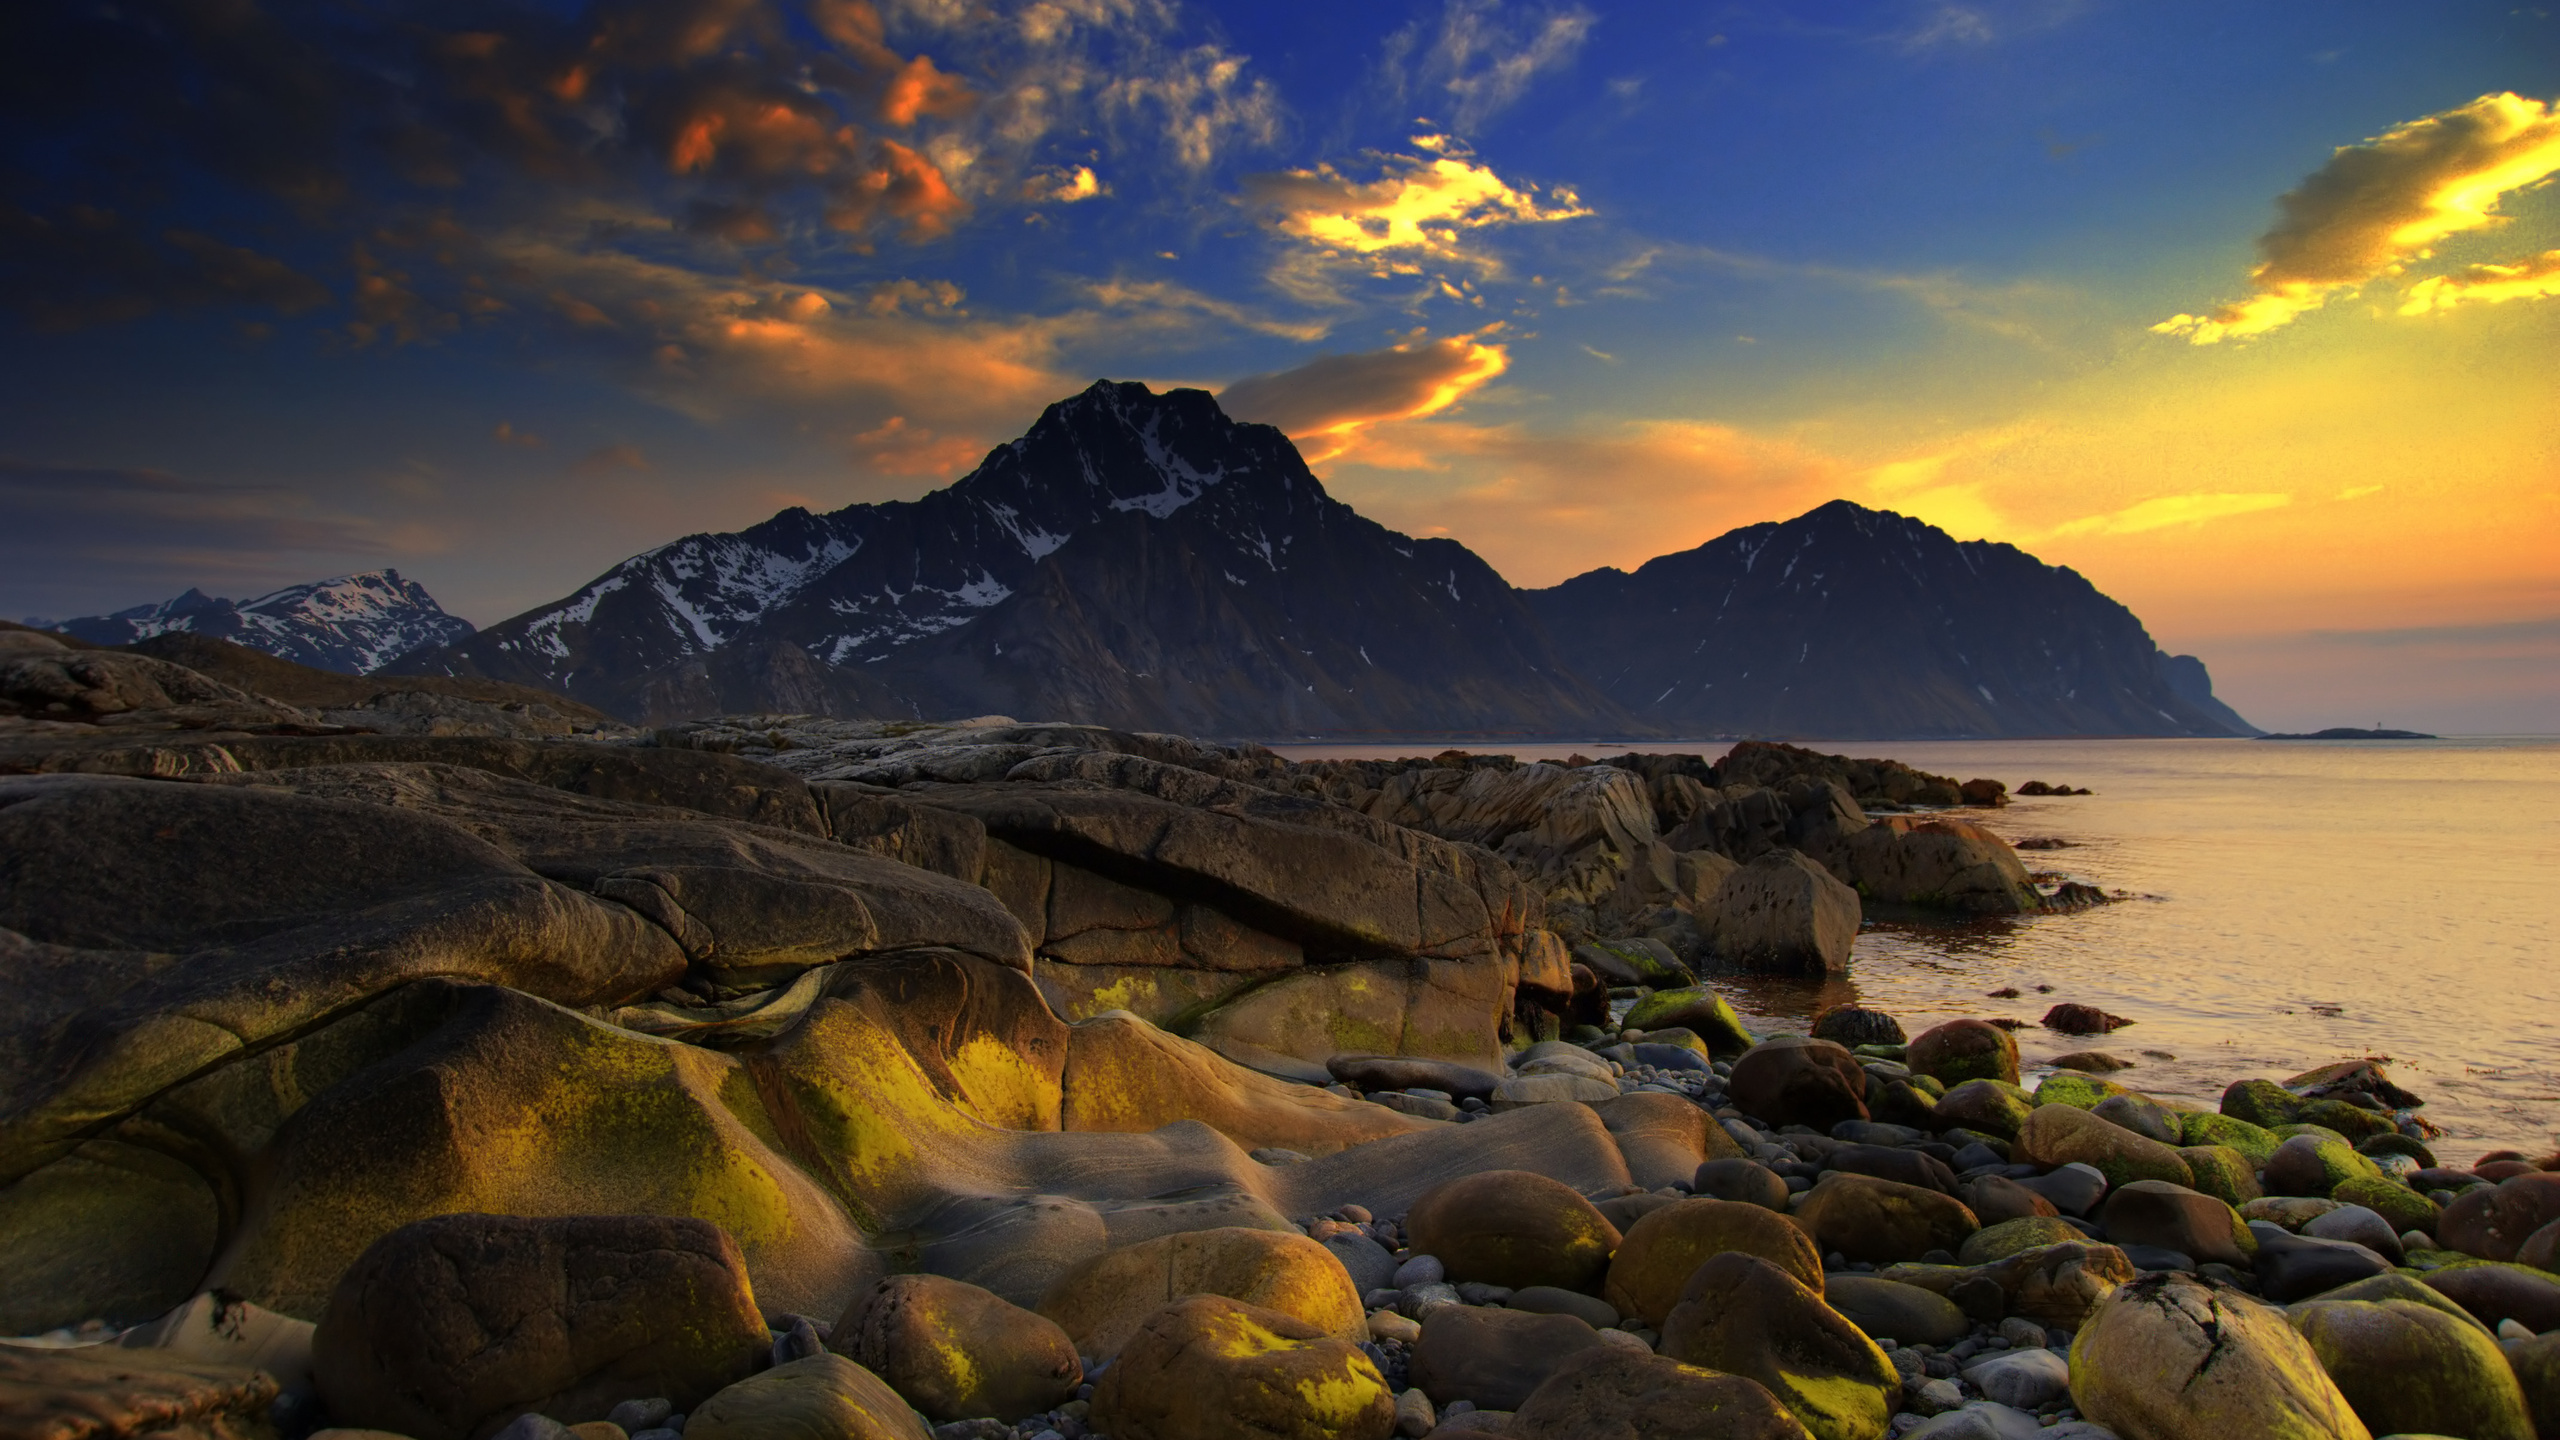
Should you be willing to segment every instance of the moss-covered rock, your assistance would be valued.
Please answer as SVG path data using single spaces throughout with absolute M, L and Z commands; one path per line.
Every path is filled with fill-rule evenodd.
M 2020 1077 L 2016 1042 L 2005 1029 L 1980 1020 L 1960 1019 L 1940 1024 L 1909 1042 L 1904 1061 L 1915 1074 L 1928 1074 L 1950 1085 L 1976 1079 L 1993 1079 L 2015 1085 Z
M 2304 1104 L 2301 1099 L 2274 1082 L 2262 1079 L 2236 1081 L 2225 1089 L 2219 1107 L 2222 1114 L 2263 1128 L 2292 1123 L 2300 1119 Z
M 1471 1175 L 1437 1186 L 1414 1202 L 1404 1222 L 1414 1252 L 1438 1256 L 1453 1282 L 1478 1281 L 1514 1289 L 1545 1284 L 1588 1293 L 1598 1285 L 1622 1236 L 1590 1202 L 1562 1183 L 1528 1171 L 1500 1170 Z
M 2065 1104 L 2040 1105 L 2022 1130 L 2015 1151 L 2021 1159 L 2049 1167 L 2080 1161 L 2098 1169 L 2113 1187 L 2139 1180 L 2163 1180 L 2182 1186 L 2192 1186 L 2193 1175 L 2175 1149 L 2102 1120 L 2085 1110 Z
M 1899 1391 L 1899 1376 L 1874 1342 L 1797 1280 L 1766 1260 L 1729 1251 L 1703 1264 L 1688 1282 L 1664 1327 L 1660 1353 L 1682 1363 L 1751 1379 L 1766 1387 L 1818 1440 L 1879 1440 L 1886 1432 Z
M 1075 1343 L 1055 1321 L 1007 1302 L 979 1287 L 941 1276 L 912 1274 L 886 1278 L 848 1309 L 835 1326 L 828 1344 L 883 1379 L 928 1420 L 940 1423 L 978 1417 L 1016 1417 L 1043 1412 L 1072 1398 L 1083 1374 Z
M 2560 1435 L 2560 1334 L 2549 1334 L 2505 1347 L 2507 1358 L 2525 1396 L 2538 1433 L 2542 1435 Z
M 2035 1088 L 2034 1099 L 2038 1106 L 2062 1105 L 2083 1110 L 2094 1110 L 2097 1105 L 2114 1096 L 2134 1093 L 2129 1088 L 2090 1074 L 2074 1071 L 2060 1071 L 2048 1077 Z
M 1043 1297 L 1037 1311 L 1072 1336 L 1079 1353 L 1107 1360 L 1117 1355 L 1155 1312 L 1184 1296 L 1218 1296 L 1291 1317 L 1319 1333 L 1355 1340 L 1365 1333 L 1365 1309 L 1342 1262 L 1319 1243 L 1303 1235 L 1232 1227 L 1174 1233 L 1107 1252 L 1067 1270 Z
M 1934 1108 L 1935 1128 L 1965 1128 L 2014 1140 L 2036 1107 L 2036 1099 L 2015 1083 L 1994 1079 L 1968 1080 L 1950 1087 Z
M 2291 1320 L 2355 1412 L 2375 1434 L 2437 1434 L 2481 1440 L 2533 1440 L 2534 1431 L 2525 1396 L 2497 1343 L 2481 1330 L 2438 1309 L 2407 1300 L 2363 1301 L 2316 1301 L 2296 1307 Z
M 2071 1395 L 2084 1416 L 2130 1440 L 2201 1440 L 2205 1437 L 2249 1437 L 2253 1440 L 2369 1440 L 2370 1433 L 2284 1314 L 2240 1294 L 2177 1275 L 2159 1275 L 2122 1286 L 2102 1302 L 2075 1338 L 2070 1357 Z
M 2300 1114 L 2300 1122 L 2320 1125 L 2338 1133 L 2352 1143 L 2381 1135 L 2396 1133 L 2395 1124 L 2388 1115 L 2348 1104 L 2334 1099 L 2320 1099 L 2306 1104 Z
M 778 1437 L 826 1437 L 830 1440 L 930 1440 L 927 1425 L 885 1382 L 855 1363 L 831 1352 L 790 1362 L 727 1387 L 692 1411 L 684 1433 L 699 1440 L 774 1440 Z
M 2056 1217 L 2026 1217 L 2000 1222 L 1977 1231 L 1956 1250 L 1958 1263 L 1967 1266 L 1982 1265 L 2032 1249 L 2085 1238 L 2083 1231 Z
M 1120 1440 L 1188 1440 L 1217 1435 L 1267 1436 L 1274 1440 L 1385 1440 L 1394 1428 L 1395 1398 L 1369 1357 L 1349 1342 L 1287 1315 L 1217 1296 L 1195 1295 L 1165 1306 L 1150 1316 L 1097 1383 L 1092 1402 L 1093 1427 Z
M 1648 1033 L 1665 1028 L 1685 1028 L 1699 1037 L 1717 1059 L 1734 1059 L 1756 1043 L 1726 999 L 1704 985 L 1688 985 L 1656 991 L 1638 1000 L 1625 1017 L 1624 1026 Z
M 1918 1259 L 1933 1249 L 1957 1250 L 1979 1227 L 1976 1216 L 1957 1199 L 1934 1189 L 1836 1170 L 1824 1173 L 1794 1213 L 1795 1223 L 1802 1226 L 1824 1252 L 1837 1251 L 1855 1260 L 1883 1263 Z
M 1805 1229 L 1785 1216 L 1753 1204 L 1702 1198 L 1679 1201 L 1646 1214 L 1628 1229 L 1611 1260 L 1602 1294 L 1619 1312 L 1658 1329 L 1699 1265 L 1725 1251 L 1741 1251 L 1774 1263 L 1818 1294 L 1825 1286 L 1821 1259 Z
M 2339 1183 L 2352 1178 L 2379 1178 L 2379 1172 L 2343 1140 L 2302 1133 L 2286 1139 L 2262 1169 L 2261 1182 L 2265 1190 L 2274 1195 L 2329 1197 Z
M 2378 1212 L 2398 1233 L 2415 1230 L 2434 1235 L 2441 1221 L 2441 1210 L 2433 1200 L 2394 1179 L 2380 1176 L 2354 1175 L 2340 1180 L 2332 1188 L 2329 1197 L 2344 1204 L 2360 1205 Z
M 2179 1147 L 2177 1153 L 2187 1164 L 2194 1177 L 2193 1188 L 2218 1199 L 2235 1209 L 2261 1197 L 2262 1191 L 2251 1161 L 2236 1148 L 2223 1145 L 2191 1145 Z
M 2181 1113 L 2181 1143 L 2186 1146 L 2226 1146 L 2240 1153 L 2254 1167 L 2264 1166 L 2283 1138 L 2256 1124 L 2227 1115 L 2197 1111 Z

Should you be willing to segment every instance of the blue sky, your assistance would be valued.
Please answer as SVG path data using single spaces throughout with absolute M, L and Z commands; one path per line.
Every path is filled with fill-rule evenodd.
M 2383 716 L 2455 728 L 2560 730 L 2559 308 L 2560 28 L 2547 5 L 1994 3 L 1177 5 L 1156 0 L 624 0 L 587 4 L 62 0 L 0 16 L 0 516 L 0 612 L 62 616 L 158 599 L 191 585 L 230 595 L 392 564 L 480 624 L 561 595 L 620 557 L 687 532 L 932 489 L 1096 375 L 1220 388 L 1234 412 L 1289 428 L 1336 493 L 1400 529 L 1456 536 L 1524 585 L 1645 558 L 1845 494 L 2072 564 L 2215 668 L 2226 694 L 2263 723 Z

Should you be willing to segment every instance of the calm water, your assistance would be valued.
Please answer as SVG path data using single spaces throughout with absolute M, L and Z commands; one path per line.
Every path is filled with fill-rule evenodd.
M 1822 743 L 1827 752 L 1894 757 L 1938 774 L 2087 786 L 2094 796 L 2019 800 L 2003 811 L 1967 813 L 2012 841 L 2058 837 L 2070 848 L 2021 852 L 2029 866 L 2141 897 L 2081 914 L 1943 925 L 1870 922 L 1858 938 L 1851 975 L 1824 983 L 1761 980 L 1730 983 L 1736 1007 L 1763 1024 L 1799 1027 L 1821 1006 L 1854 999 L 1892 1011 L 1912 1030 L 1958 1015 L 2038 1017 L 2057 1000 L 2088 1002 L 2137 1022 L 2106 1037 L 2077 1040 L 2031 1026 L 2016 1032 L 2029 1065 L 2075 1049 L 2102 1048 L 2139 1066 L 2115 1078 L 2154 1093 L 2211 1103 L 2230 1079 L 2285 1076 L 2335 1058 L 2381 1055 L 2451 1136 L 2435 1148 L 2449 1161 L 2503 1146 L 2545 1151 L 2560 1143 L 2560 740 L 2483 738 L 2420 742 L 2095 741 Z M 1293 758 L 1432 753 L 1439 745 L 1280 747 Z M 1501 746 L 1525 757 L 1606 756 L 1619 746 Z M 1642 750 L 1720 754 L 1723 745 L 1651 742 Z M 2005 986 L 2025 992 L 2014 1001 L 1988 997 Z

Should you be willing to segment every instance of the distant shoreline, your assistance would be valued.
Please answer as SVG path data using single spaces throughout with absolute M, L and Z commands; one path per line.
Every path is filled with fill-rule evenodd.
M 2442 738 L 2434 734 L 2377 727 L 2368 730 L 2345 727 L 2334 727 L 2314 732 L 2302 733 L 2267 733 L 2254 738 L 2265 740 L 2433 740 Z

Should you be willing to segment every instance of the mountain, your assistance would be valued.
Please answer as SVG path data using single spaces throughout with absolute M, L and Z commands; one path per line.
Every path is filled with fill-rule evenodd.
M 473 634 L 471 624 L 444 611 L 422 586 L 388 569 L 289 587 L 239 604 L 192 589 L 173 599 L 104 615 L 67 620 L 47 627 L 96 644 L 123 645 L 175 631 L 225 640 L 310 667 L 346 674 L 369 674 L 412 652 L 446 646 Z
M 1748 526 L 1626 572 L 1604 567 L 1524 597 L 1593 683 L 1645 727 L 1672 734 L 1887 738 L 2071 735 L 2215 736 L 2257 732 L 2216 699 L 2201 660 L 2163 655 L 2134 614 L 2079 575 L 2001 543 L 1959 541 L 1916 519 L 1835 500 L 1793 520 Z
M 822 515 L 795 508 L 737 534 L 694 535 L 625 561 L 568 597 L 402 664 L 408 672 L 474 675 L 551 688 L 644 724 L 752 710 L 904 718 L 1003 713 L 1206 734 L 1599 734 L 1627 730 L 1626 715 L 1573 672 L 1513 587 L 1459 543 L 1392 533 L 1329 497 L 1280 430 L 1230 420 L 1207 392 L 1103 382 L 1048 408 L 1023 437 L 996 449 L 966 478 L 914 501 L 856 505 Z

